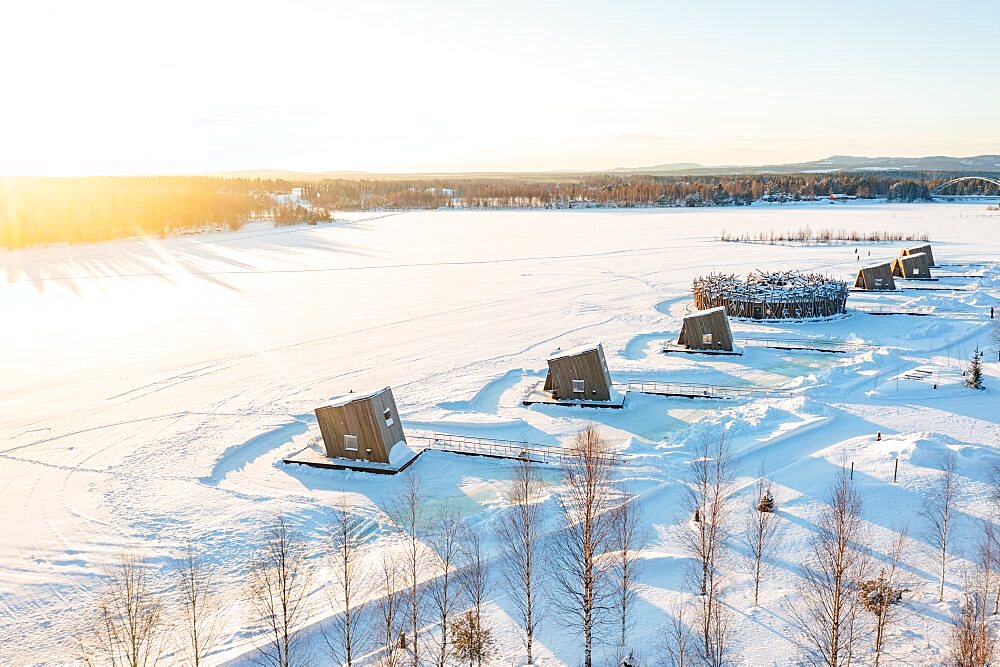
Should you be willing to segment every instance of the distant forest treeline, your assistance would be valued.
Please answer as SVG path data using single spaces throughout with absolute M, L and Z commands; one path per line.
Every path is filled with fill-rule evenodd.
M 85 178 L 0 178 L 0 245 L 13 248 L 42 243 L 67 242 L 88 242 L 144 235 L 165 235 L 214 227 L 238 230 L 257 211 L 266 205 L 266 198 L 255 194 L 261 186 L 248 181 L 193 177 L 106 178 L 89 177 Z
M 768 174 L 717 176 L 671 176 L 587 174 L 519 176 L 385 179 L 341 179 L 306 182 L 199 177 L 0 178 L 0 246 L 14 248 L 43 243 L 96 241 L 142 235 L 163 235 L 207 229 L 237 229 L 251 220 L 264 219 L 279 225 L 329 219 L 332 210 L 430 209 L 446 207 L 499 209 L 522 208 L 723 206 L 746 205 L 761 199 L 788 201 L 826 197 L 835 194 L 900 201 L 928 200 L 930 190 L 954 176 L 946 173 L 894 173 Z M 278 201 L 271 194 L 299 187 L 308 206 Z M 978 191 L 979 184 L 958 184 L 972 191 Z

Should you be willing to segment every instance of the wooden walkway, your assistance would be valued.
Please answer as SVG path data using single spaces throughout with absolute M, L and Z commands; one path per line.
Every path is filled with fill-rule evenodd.
M 539 463 L 558 463 L 572 457 L 574 451 L 569 448 L 537 445 L 523 441 L 514 441 L 436 433 L 431 436 L 417 436 L 409 439 L 426 444 L 424 451 L 433 450 L 465 455 L 490 457 L 503 459 L 528 460 Z M 614 462 L 618 462 L 618 455 L 609 452 L 609 456 Z
M 851 310 L 873 315 L 903 315 L 920 316 L 949 315 L 965 317 L 980 317 L 984 315 L 988 318 L 988 313 L 978 313 L 970 311 L 937 309 L 932 307 L 914 308 L 878 306 L 879 307 L 862 307 L 854 306 Z
M 282 461 L 287 465 L 294 464 L 323 469 L 363 472 L 385 475 L 394 475 L 407 469 L 426 451 L 440 451 L 454 454 L 512 460 L 526 460 L 541 464 L 557 464 L 572 457 L 574 452 L 571 448 L 543 446 L 526 442 L 465 436 L 450 434 L 436 433 L 429 436 L 407 436 L 407 442 L 422 445 L 421 449 L 411 458 L 398 467 L 382 463 L 326 457 L 310 448 L 289 456 Z M 611 463 L 620 463 L 620 457 L 613 451 L 607 455 Z
M 860 342 L 831 339 L 812 339 L 748 337 L 744 338 L 734 338 L 734 350 L 690 349 L 675 343 L 664 343 L 661 352 L 667 353 L 704 354 L 722 356 L 741 356 L 743 352 L 742 348 L 754 347 L 796 351 L 811 351 L 835 353 L 844 353 L 860 351 L 868 348 L 868 345 Z
M 787 350 L 798 350 L 837 353 L 845 353 L 859 351 L 864 349 L 868 346 L 860 342 L 831 339 L 760 338 L 738 338 L 734 342 L 745 347 L 757 347 Z
M 626 386 L 627 391 L 661 396 L 715 399 L 774 398 L 784 398 L 794 395 L 790 390 L 750 386 L 647 381 L 629 381 Z
M 863 307 L 853 306 L 851 310 L 872 315 L 900 315 L 923 316 L 930 316 L 936 314 L 933 308 L 927 307 L 919 309 L 913 308 L 909 309 L 905 308 L 881 306 L 875 307 Z

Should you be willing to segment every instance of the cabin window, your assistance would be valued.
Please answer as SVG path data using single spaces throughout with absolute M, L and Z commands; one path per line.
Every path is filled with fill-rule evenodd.
M 572 393 L 585 393 L 585 381 L 582 379 L 574 379 L 571 381 L 572 385 Z
M 877 287 L 881 287 L 883 282 L 881 278 L 874 278 L 874 285 Z
M 386 409 L 383 411 L 383 415 L 385 422 L 386 426 L 393 426 L 394 420 L 390 409 Z
M 359 450 L 358 439 L 356 435 L 344 434 L 344 447 L 345 451 L 351 451 L 356 452 Z
M 918 267 L 914 267 L 912 271 L 913 274 L 915 275 L 919 275 L 920 273 L 920 268 Z
M 712 333 L 704 333 L 702 336 L 702 344 L 705 345 L 709 345 L 709 346 L 713 344 L 713 337 Z

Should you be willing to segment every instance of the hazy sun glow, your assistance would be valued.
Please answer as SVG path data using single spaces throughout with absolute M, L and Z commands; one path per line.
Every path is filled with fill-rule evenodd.
M 310 170 L 431 171 L 593 169 L 693 161 L 707 164 L 760 163 L 814 159 L 830 154 L 979 154 L 1000 151 L 1000 91 L 981 64 L 996 53 L 997 4 L 973 1 L 955 9 L 943 3 L 820 3 L 508 2 L 504 3 L 292 0 L 284 3 L 182 0 L 159 2 L 45 0 L 4 6 L 0 57 L 5 64 L 5 102 L 0 108 L 0 174 L 184 173 L 263 168 Z

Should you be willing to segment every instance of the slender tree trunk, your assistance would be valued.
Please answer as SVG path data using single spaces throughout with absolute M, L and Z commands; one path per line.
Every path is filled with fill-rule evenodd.
M 589 426 L 575 439 L 572 455 L 564 460 L 563 471 L 566 490 L 562 502 L 564 528 L 557 535 L 559 543 L 554 555 L 559 562 L 554 573 L 561 594 L 553 601 L 566 616 L 578 621 L 583 638 L 584 666 L 592 667 L 594 630 L 602 615 L 611 610 L 611 600 L 608 582 L 611 564 L 610 551 L 613 545 L 613 529 L 609 504 L 613 490 L 611 475 L 614 462 L 611 452 L 595 427 Z
M 503 557 L 501 561 L 503 579 L 518 614 L 517 620 L 523 633 L 523 639 L 529 665 L 533 662 L 533 650 L 535 630 L 541 616 L 541 611 L 538 605 L 539 589 L 536 583 L 536 568 L 541 563 L 536 556 L 540 537 L 541 521 L 541 504 L 539 500 L 541 484 L 535 465 L 528 459 L 517 462 L 508 496 L 509 509 L 502 514 L 497 524 L 497 541 Z

